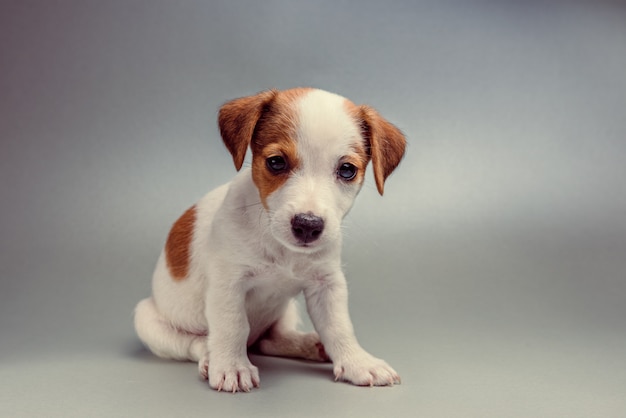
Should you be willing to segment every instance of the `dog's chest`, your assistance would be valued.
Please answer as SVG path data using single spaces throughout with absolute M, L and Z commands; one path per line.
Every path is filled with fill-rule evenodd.
M 306 282 L 316 275 L 316 270 L 312 262 L 305 257 L 265 257 L 263 260 L 249 270 L 244 277 L 249 289 L 255 289 L 259 292 L 266 290 L 272 293 L 283 293 L 292 295 L 301 291 Z

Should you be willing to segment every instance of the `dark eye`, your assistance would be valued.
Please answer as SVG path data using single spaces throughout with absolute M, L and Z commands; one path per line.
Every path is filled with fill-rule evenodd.
M 350 163 L 344 163 L 339 166 L 339 167 L 337 171 L 337 175 L 343 180 L 349 181 L 354 179 L 356 175 L 358 170 L 357 167 Z
M 273 156 L 266 159 L 266 164 L 269 170 L 274 173 L 279 173 L 285 171 L 287 168 L 287 163 L 285 159 L 281 156 Z

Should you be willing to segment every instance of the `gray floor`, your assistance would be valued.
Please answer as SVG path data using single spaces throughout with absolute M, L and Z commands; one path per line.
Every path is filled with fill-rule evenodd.
M 431 1 L 381 2 L 181 2 L 139 1 L 2 2 L 0 6 L 0 389 L 0 417 L 219 416 L 626 417 L 626 8 L 615 2 Z M 252 356 L 261 371 L 262 387 L 249 394 L 217 394 L 196 377 L 195 365 L 158 360 L 143 349 L 134 335 L 131 321 L 134 304 L 149 293 L 149 276 L 170 224 L 190 203 L 235 173 L 215 126 L 216 111 L 223 101 L 270 87 L 285 88 L 299 85 L 314 85 L 372 105 L 406 132 L 411 143 L 404 163 L 388 182 L 384 198 L 377 196 L 371 177 L 346 223 L 344 259 L 351 292 L 351 311 L 360 341 L 367 349 L 391 363 L 403 377 L 402 385 L 391 388 L 360 388 L 332 381 L 331 366 Z

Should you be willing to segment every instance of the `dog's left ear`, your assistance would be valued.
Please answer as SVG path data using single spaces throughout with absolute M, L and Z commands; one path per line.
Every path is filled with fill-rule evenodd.
M 252 96 L 235 99 L 224 104 L 220 109 L 218 117 L 218 124 L 223 141 L 232 156 L 236 169 L 240 170 L 243 164 L 247 149 L 250 144 L 256 125 L 263 112 L 264 108 L 273 100 L 277 93 L 275 90 L 264 91 Z
M 372 163 L 376 185 L 379 193 L 383 196 L 384 188 L 384 183 L 386 179 L 394 170 L 397 167 L 404 155 L 406 144 L 406 140 L 404 134 L 396 127 L 385 119 L 375 110 L 368 106 L 360 106 L 360 115 L 362 127 L 362 134 L 368 142 Z

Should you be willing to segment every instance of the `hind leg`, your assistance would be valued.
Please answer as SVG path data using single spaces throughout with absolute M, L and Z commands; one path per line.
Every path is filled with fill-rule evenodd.
M 292 300 L 289 304 L 284 314 L 266 333 L 255 345 L 262 354 L 273 356 L 298 358 L 315 361 L 326 362 L 330 361 L 316 332 L 304 333 L 297 330 L 297 325 L 299 321 L 299 316 L 296 303 Z
M 135 317 L 134 321 L 136 331 L 141 341 L 156 355 L 163 358 L 168 358 L 178 360 L 185 360 L 198 361 L 203 358 L 207 350 L 207 339 L 206 335 L 200 335 L 186 332 L 172 327 L 169 323 L 159 312 L 152 298 L 146 298 L 138 303 L 135 309 Z

